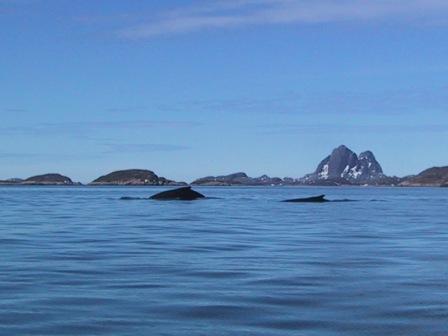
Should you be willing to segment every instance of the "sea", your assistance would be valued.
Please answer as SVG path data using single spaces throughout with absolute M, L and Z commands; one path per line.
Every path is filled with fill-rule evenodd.
M 151 187 L 6 187 L 0 187 L 0 335 L 230 335 L 234 336 L 255 335 L 267 336 L 290 335 L 323 336 L 348 335 L 384 335 L 447 336 L 448 331 L 448 189 L 439 188 L 307 187 L 200 187 L 195 189 L 212 198 L 195 201 L 159 201 L 143 199 L 167 188 Z M 326 194 L 329 200 L 340 201 L 318 204 L 282 203 L 285 199 L 312 196 Z M 120 200 L 123 196 L 142 199 Z

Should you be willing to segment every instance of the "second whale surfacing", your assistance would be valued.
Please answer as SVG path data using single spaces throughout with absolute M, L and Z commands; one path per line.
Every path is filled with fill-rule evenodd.
M 190 201 L 198 199 L 202 199 L 206 197 L 200 193 L 196 191 L 191 189 L 191 186 L 187 186 L 189 187 L 184 187 L 170 190 L 159 193 L 154 195 L 150 197 L 150 199 L 155 200 L 177 200 Z
M 285 200 L 282 202 L 299 203 L 323 203 L 330 202 L 329 200 L 325 199 L 325 195 L 318 195 L 320 196 L 316 196 L 304 198 L 300 198 Z

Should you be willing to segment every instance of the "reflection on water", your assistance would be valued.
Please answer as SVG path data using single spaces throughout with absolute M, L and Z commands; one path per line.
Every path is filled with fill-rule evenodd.
M 343 335 L 448 335 L 448 225 L 447 214 L 448 194 L 446 189 L 333 188 L 198 188 L 204 194 L 220 198 L 193 202 L 121 201 L 120 196 L 147 197 L 162 189 L 156 188 L 74 188 L 4 187 L 0 190 L 0 335 Z M 352 199 L 360 201 L 322 204 L 295 204 L 278 202 L 282 200 L 326 193 L 329 199 Z

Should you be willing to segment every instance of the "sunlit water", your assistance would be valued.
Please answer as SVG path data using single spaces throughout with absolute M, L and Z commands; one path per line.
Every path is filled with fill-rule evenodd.
M 448 189 L 338 188 L 197 188 L 207 195 L 221 198 L 193 202 L 121 201 L 120 196 L 145 197 L 163 189 L 159 188 L 76 188 L 2 187 L 0 191 L 0 335 L 353 335 L 448 335 Z M 322 194 L 327 194 L 330 199 L 353 199 L 359 202 L 315 204 L 280 203 L 282 199 Z

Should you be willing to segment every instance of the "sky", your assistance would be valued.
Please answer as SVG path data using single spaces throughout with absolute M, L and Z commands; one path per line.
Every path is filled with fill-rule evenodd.
M 251 176 L 262 175 L 300 177 L 315 170 L 317 164 L 337 146 L 344 144 L 356 152 L 372 149 L 387 175 L 405 176 L 433 166 L 448 165 L 448 0 L 162 0 L 0 0 L 0 179 L 55 172 L 64 174 L 77 181 L 88 182 L 113 170 L 133 168 L 149 169 L 166 178 L 189 181 L 199 177 L 244 171 Z

